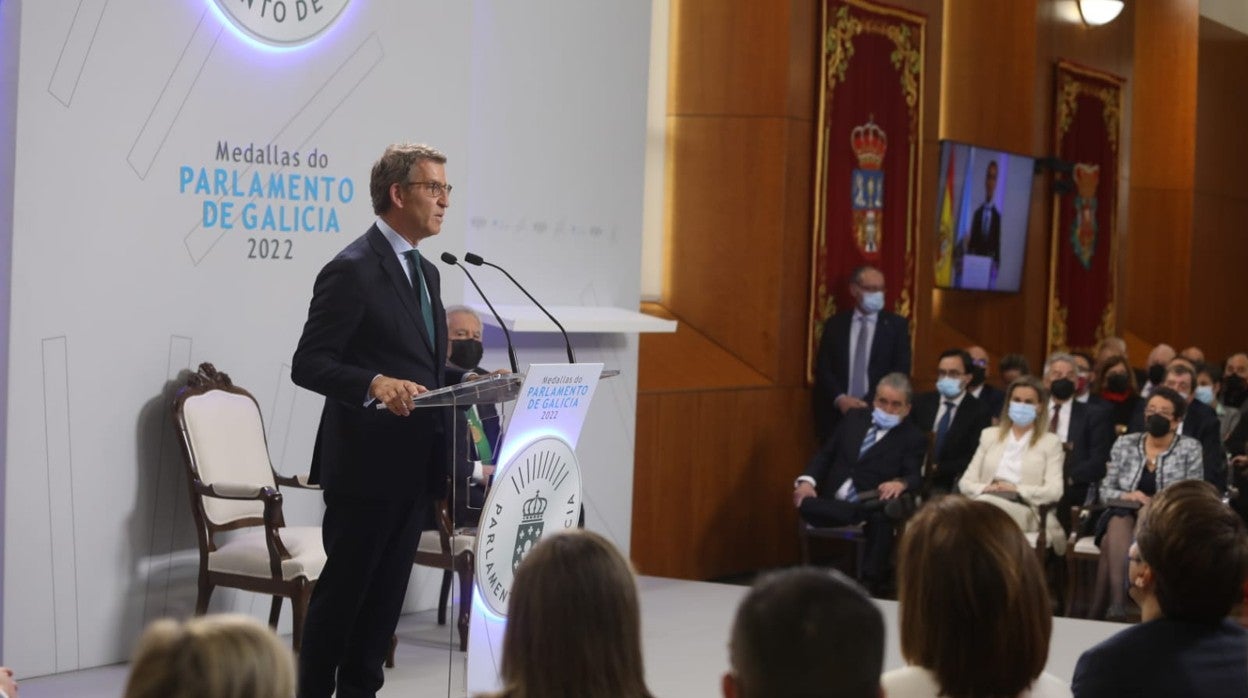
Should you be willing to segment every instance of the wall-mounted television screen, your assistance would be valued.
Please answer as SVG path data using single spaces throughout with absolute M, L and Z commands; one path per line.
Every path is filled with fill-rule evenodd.
M 935 228 L 937 233 L 936 286 L 940 288 L 1017 292 L 1020 287 L 1026 242 L 1034 167 L 1034 158 L 947 140 L 941 143 L 940 171 Z

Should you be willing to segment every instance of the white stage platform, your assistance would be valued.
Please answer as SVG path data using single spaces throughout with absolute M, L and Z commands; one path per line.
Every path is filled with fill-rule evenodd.
M 644 577 L 640 578 L 645 656 L 648 685 L 657 696 L 694 698 L 719 696 L 720 678 L 728 665 L 728 635 L 736 607 L 749 588 L 741 586 Z M 454 650 L 453 625 L 437 627 L 433 611 L 405 615 L 399 623 L 396 668 L 387 671 L 387 682 L 379 696 L 465 696 L 466 654 Z M 22 698 L 115 698 L 123 692 L 128 667 L 122 665 L 23 680 L 20 667 L 16 667 Z M 1120 624 L 1056 618 L 1047 670 L 1068 682 L 1081 652 L 1125 627 Z M 897 634 L 897 603 L 880 601 L 888 629 L 885 669 L 902 666 Z

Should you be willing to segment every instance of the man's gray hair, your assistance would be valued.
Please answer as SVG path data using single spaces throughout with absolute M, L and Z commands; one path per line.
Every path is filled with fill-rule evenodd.
M 461 305 L 453 305 L 445 308 L 445 314 L 448 318 L 453 314 L 462 313 L 471 315 L 476 320 L 478 324 L 483 326 L 482 320 L 478 312 L 470 306 L 459 304 Z
M 1049 355 L 1045 362 L 1044 370 L 1046 374 L 1056 362 L 1067 362 L 1075 372 L 1079 369 L 1074 355 L 1066 352 L 1056 352 Z
M 877 388 L 886 386 L 903 392 L 906 404 L 911 404 L 913 391 L 912 385 L 907 375 L 899 372 L 894 372 L 886 375 L 879 381 Z

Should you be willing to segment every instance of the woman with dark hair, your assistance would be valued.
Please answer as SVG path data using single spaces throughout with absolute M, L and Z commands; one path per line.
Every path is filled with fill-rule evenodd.
M 1186 400 L 1170 388 L 1160 386 L 1153 389 L 1144 409 L 1146 432 L 1126 434 L 1118 438 L 1111 450 L 1107 471 L 1100 488 L 1101 501 L 1108 506 L 1097 522 L 1096 543 L 1100 551 L 1091 618 L 1100 618 L 1103 612 L 1108 620 L 1126 619 L 1125 596 L 1126 557 L 1136 519 L 1137 510 L 1168 485 L 1183 480 L 1203 478 L 1203 450 L 1198 440 L 1177 433 L 1186 410 Z
M 1107 407 L 1116 435 L 1121 435 L 1127 432 L 1129 424 L 1142 398 L 1139 394 L 1134 372 L 1125 357 L 1121 355 L 1111 355 L 1098 365 L 1095 374 L 1095 380 L 1092 387 L 1090 400 Z
M 1063 474 L 1064 452 L 1059 437 L 1048 430 L 1048 393 L 1038 378 L 1024 375 L 1008 386 L 999 425 L 982 430 L 979 447 L 959 482 L 959 490 L 966 495 L 1001 508 L 1026 532 L 1038 532 L 1041 525 L 1038 508 L 1042 504 L 1056 503 L 1062 496 L 1064 489 Z M 1057 518 L 1050 513 L 1046 526 L 1049 540 L 1058 554 L 1064 553 L 1065 538 Z
M 1128 555 L 1130 593 L 1142 609 L 1142 623 L 1128 628 L 1084 653 L 1075 666 L 1073 694 L 1093 698 L 1124 696 L 1139 698 L 1182 696 L 1186 698 L 1240 698 L 1248 693 L 1248 633 L 1227 617 L 1240 594 L 1248 569 L 1248 534 L 1242 521 L 1222 502 L 1218 491 L 1205 481 L 1187 480 L 1173 484 L 1157 494 L 1142 511 L 1136 537 Z
M 1047 698 L 1071 695 L 1063 681 L 1043 671 L 1048 659 L 1052 621 L 1049 596 L 1043 571 L 1031 545 L 1003 511 L 990 505 L 960 497 L 942 497 L 927 503 L 907 524 L 898 552 L 900 650 L 909 666 L 884 673 L 880 682 L 888 698 Z
M 641 646 L 638 596 L 632 568 L 608 540 L 597 534 L 582 529 L 548 536 L 527 554 L 515 573 L 508 608 L 508 621 L 504 636 L 501 666 L 503 689 L 492 698 L 579 698 L 590 696 L 609 698 L 653 698 L 645 683 Z

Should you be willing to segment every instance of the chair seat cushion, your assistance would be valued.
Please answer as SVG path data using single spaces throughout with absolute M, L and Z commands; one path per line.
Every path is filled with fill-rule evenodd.
M 1099 555 L 1099 549 L 1095 542 L 1094 537 L 1090 536 L 1085 536 L 1078 539 L 1075 544 L 1074 548 L 1074 552 L 1078 554 Z
M 418 546 L 418 552 L 437 554 L 442 553 L 440 536 L 438 530 L 424 530 Z M 457 556 L 466 551 L 474 550 L 476 539 L 475 535 L 461 533 L 451 538 L 452 556 Z
M 264 537 L 264 530 L 260 528 L 241 533 L 221 543 L 216 551 L 208 553 L 208 567 L 209 571 L 253 577 L 271 578 L 268 549 Z M 283 579 L 292 580 L 302 576 L 311 581 L 318 579 L 326 560 L 320 527 L 287 527 L 280 530 L 280 538 L 292 558 L 281 562 Z

